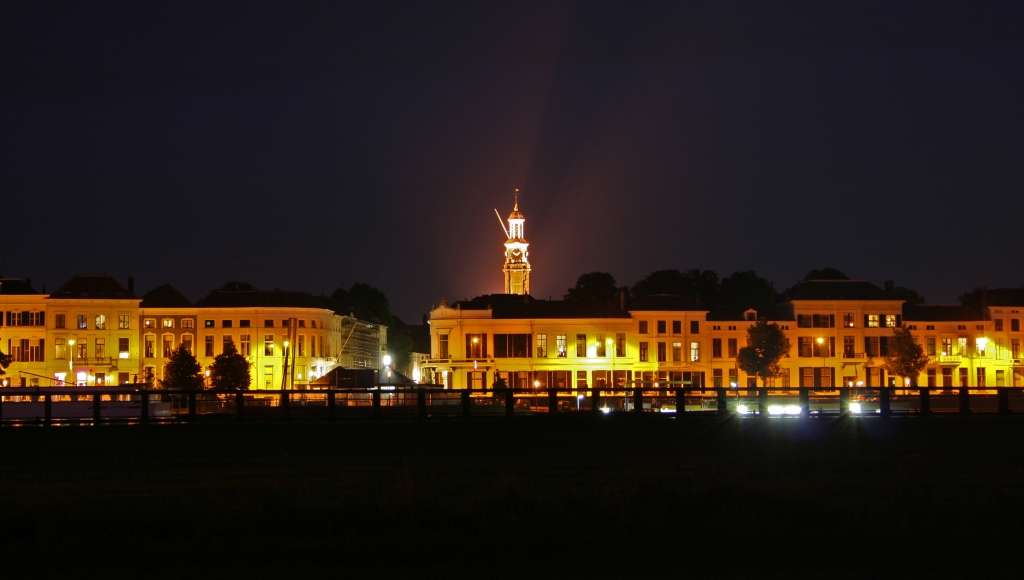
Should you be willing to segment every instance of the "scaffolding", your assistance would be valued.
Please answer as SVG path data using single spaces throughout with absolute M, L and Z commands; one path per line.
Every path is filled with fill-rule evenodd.
M 365 368 L 376 369 L 380 367 L 382 354 L 386 349 L 386 344 L 382 341 L 382 337 L 386 337 L 386 327 L 376 324 L 365 322 L 351 316 L 341 316 L 341 345 L 338 356 L 338 364 L 344 368 L 355 369 Z

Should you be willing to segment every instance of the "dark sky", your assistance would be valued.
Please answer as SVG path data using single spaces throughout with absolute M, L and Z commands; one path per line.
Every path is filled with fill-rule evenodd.
M 812 268 L 831 267 L 880 283 L 888 278 L 943 303 L 976 285 L 1023 286 L 1021 193 L 1024 187 L 1024 8 L 1017 2 L 571 2 L 548 1 L 529 7 L 524 3 L 324 3 L 110 3 L 28 2 L 0 7 L 0 273 L 46 281 L 49 291 L 78 271 L 134 275 L 139 292 L 169 281 L 194 300 L 232 277 L 258 286 L 319 292 L 362 280 L 385 290 L 399 316 L 414 322 L 443 296 L 458 299 L 501 290 L 502 233 L 492 207 L 507 215 L 518 186 L 531 250 L 533 295 L 560 297 L 580 273 L 602 269 L 628 285 L 655 269 L 755 270 L 783 290 Z

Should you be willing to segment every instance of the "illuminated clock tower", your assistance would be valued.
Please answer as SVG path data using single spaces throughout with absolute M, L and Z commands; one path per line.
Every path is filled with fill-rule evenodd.
M 508 238 L 505 244 L 504 285 L 505 293 L 524 295 L 530 293 L 530 283 L 529 283 L 531 267 L 528 261 L 528 242 L 524 239 L 523 226 L 525 220 L 518 207 L 518 196 L 516 196 L 515 206 L 508 219 Z

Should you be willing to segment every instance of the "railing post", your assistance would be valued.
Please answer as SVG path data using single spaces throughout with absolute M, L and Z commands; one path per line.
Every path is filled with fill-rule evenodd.
M 557 413 L 557 391 L 555 387 L 549 385 L 548 392 L 548 412 L 552 415 Z
M 1004 387 L 1000 387 L 998 390 L 998 410 L 999 414 L 1010 414 L 1009 393 L 1008 388 Z
M 98 426 L 101 422 L 101 403 L 102 395 L 99 393 L 93 393 L 93 424 Z
M 676 418 L 681 417 L 685 412 L 685 390 L 684 385 L 680 384 L 676 386 Z
M 144 424 L 148 423 L 149 419 L 149 393 L 146 391 L 140 391 L 140 423 Z
M 891 411 L 890 388 L 883 386 L 879 388 L 879 404 L 880 416 L 887 417 L 891 415 Z
M 513 388 L 512 386 L 508 386 L 505 391 L 505 417 L 513 417 L 515 400 Z
M 372 397 L 372 402 L 373 418 L 376 420 L 380 420 L 382 415 L 381 414 L 381 393 L 378 386 L 378 390 L 374 390 L 371 395 Z
M 332 388 L 327 391 L 327 396 L 328 418 L 329 421 L 334 421 L 336 416 L 336 409 L 335 407 L 336 403 L 335 392 Z
M 591 398 L 592 412 L 595 414 L 601 414 L 601 389 L 595 386 L 591 390 Z
M 959 389 L 959 413 L 963 415 L 969 414 L 971 412 L 970 407 L 970 401 L 969 388 L 965 386 Z
M 462 406 L 462 415 L 465 419 L 471 416 L 471 392 L 468 388 L 460 393 L 461 400 Z
M 801 409 L 800 417 L 809 417 L 810 413 L 810 402 L 809 395 L 810 389 L 807 387 L 799 387 L 799 401 Z
M 845 416 L 849 414 L 850 400 L 850 387 L 839 387 L 839 411 L 841 416 Z
M 188 417 L 189 423 L 194 423 L 196 418 L 196 392 L 189 392 L 187 396 L 188 398 Z
M 768 387 L 761 387 L 758 391 L 758 408 L 759 416 L 766 418 L 768 417 Z
M 240 420 L 243 418 L 244 398 L 243 391 L 240 390 L 235 393 L 236 414 L 236 418 Z
M 721 387 L 717 389 L 717 415 L 724 415 L 728 414 L 728 406 L 727 391 L 725 387 Z
M 290 403 L 290 395 L 288 390 L 282 390 L 280 394 L 279 405 L 282 410 L 282 416 L 284 419 L 288 419 L 290 415 L 289 411 Z
M 427 418 L 427 414 L 426 393 L 425 386 L 419 384 L 417 392 L 418 418 L 422 420 Z
M 44 423 L 46 426 L 50 426 L 52 421 L 52 402 L 50 394 L 44 394 Z
M 643 413 L 643 388 L 642 383 L 636 383 L 634 391 L 634 403 L 633 401 L 634 408 L 634 412 L 639 413 Z
M 0 424 L 2 424 L 3 416 L 3 395 L 4 394 L 0 393 Z
M 919 387 L 919 400 L 920 414 L 926 415 L 931 413 L 930 404 L 930 389 L 927 387 Z

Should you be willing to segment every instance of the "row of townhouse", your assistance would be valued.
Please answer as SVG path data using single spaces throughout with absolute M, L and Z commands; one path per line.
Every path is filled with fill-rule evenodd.
M 896 386 L 896 379 L 882 369 L 894 329 L 906 325 L 931 358 L 916 384 L 938 387 L 1024 385 L 1024 367 L 1020 351 L 1024 291 L 992 290 L 982 312 L 952 305 L 906 305 L 893 294 L 891 282 L 884 289 L 865 281 L 803 281 L 782 294 L 780 303 L 767 307 L 729 307 L 710 312 L 673 295 L 648 296 L 629 308 L 604 308 L 563 301 L 538 300 L 526 295 L 486 295 L 448 305 L 444 301 L 430 312 L 430 357 L 423 366 L 425 378 L 453 388 L 490 388 L 498 376 L 517 388 L 621 386 L 633 380 L 676 381 L 704 387 L 753 386 L 755 380 L 737 366 L 737 352 L 746 343 L 747 329 L 760 318 L 780 325 L 790 345 L 775 386 Z
M 131 278 L 126 287 L 109 275 L 77 275 L 51 294 L 38 293 L 27 280 L 0 278 L 0 348 L 12 356 L 14 361 L 3 378 L 4 386 L 44 386 L 65 385 L 100 386 L 160 380 L 171 353 L 183 344 L 206 369 L 231 341 L 249 361 L 253 389 L 303 388 L 335 367 L 377 369 L 386 351 L 386 329 L 357 304 L 341 304 L 326 296 L 314 296 L 304 292 L 264 291 L 225 287 L 194 304 L 168 284 L 157 288 L 140 298 L 134 295 Z

